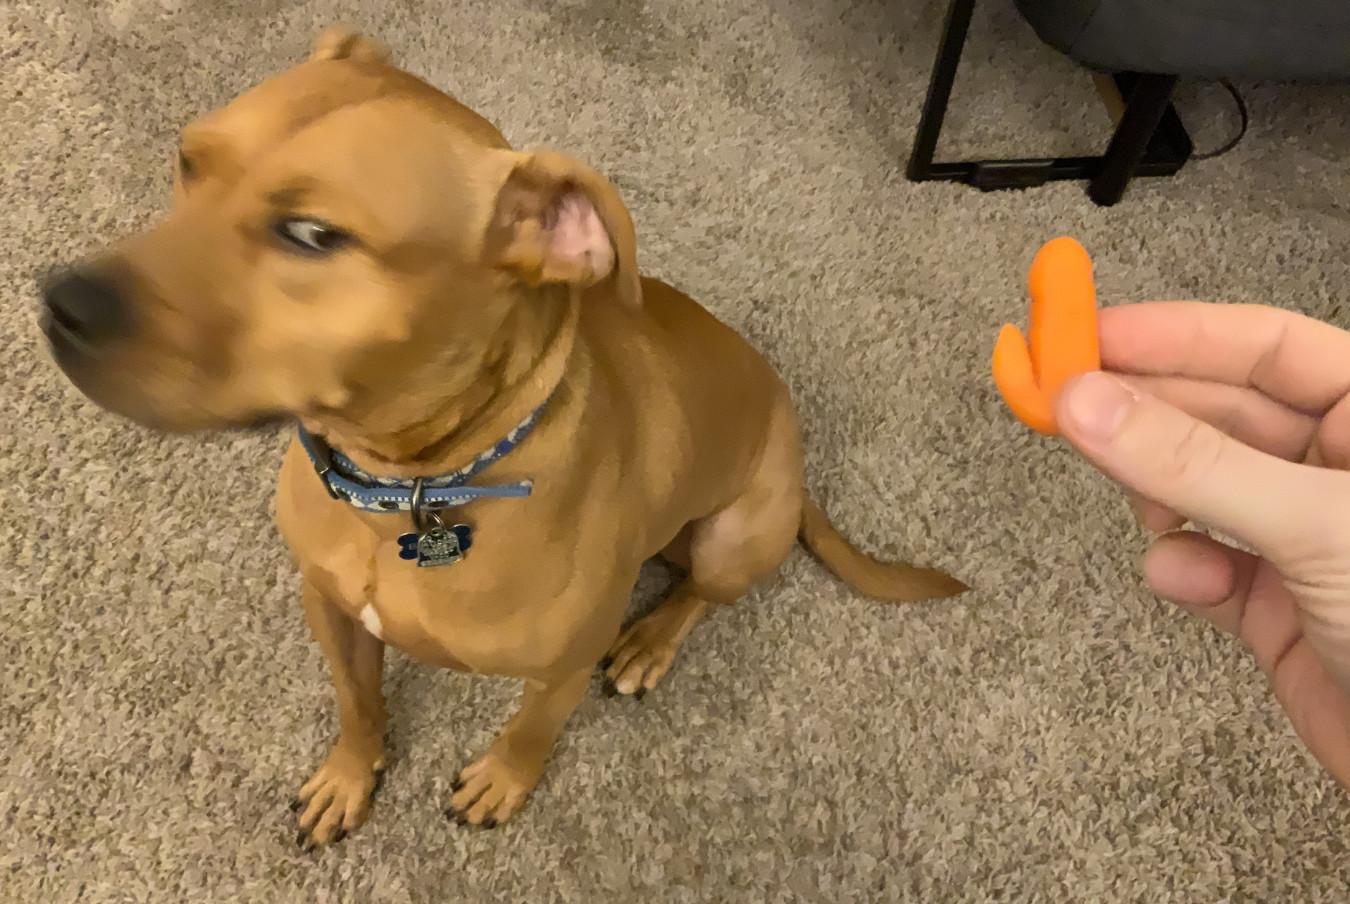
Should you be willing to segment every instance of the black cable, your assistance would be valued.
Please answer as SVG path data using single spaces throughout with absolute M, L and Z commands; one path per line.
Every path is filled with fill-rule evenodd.
M 1225 78 L 1218 81 L 1226 88 L 1235 101 L 1241 120 L 1240 128 L 1236 136 L 1215 150 L 1201 154 L 1192 154 L 1192 160 L 1205 160 L 1212 159 L 1230 151 L 1240 142 L 1247 132 L 1249 123 L 1249 114 L 1245 103 L 1239 92 L 1229 80 Z

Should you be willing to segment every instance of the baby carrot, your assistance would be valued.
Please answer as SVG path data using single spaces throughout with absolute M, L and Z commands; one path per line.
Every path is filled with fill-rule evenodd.
M 1010 410 L 1026 425 L 1046 435 L 1058 434 L 1053 408 L 1055 397 L 1067 378 L 1101 368 L 1096 303 L 1091 261 L 1085 249 L 1071 237 L 1060 237 L 1045 244 L 1034 258 L 1028 281 L 1031 298 L 1028 338 L 1012 324 L 1003 325 L 993 352 L 992 363 L 993 378 Z

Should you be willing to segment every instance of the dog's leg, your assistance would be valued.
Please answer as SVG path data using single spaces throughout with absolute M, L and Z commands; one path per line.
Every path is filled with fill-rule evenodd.
M 305 808 L 299 820 L 301 831 L 299 842 L 302 846 L 340 841 L 347 833 L 363 824 L 369 814 L 371 797 L 385 763 L 384 736 L 386 713 L 382 688 L 384 644 L 329 601 L 307 580 L 301 596 L 308 623 L 329 665 L 337 699 L 340 725 L 338 740 L 323 766 L 301 789 L 297 803 Z
M 764 455 L 745 490 L 730 505 L 682 530 L 661 555 L 690 572 L 666 602 L 622 633 L 602 662 L 609 688 L 641 698 L 668 671 L 682 642 L 713 603 L 731 604 L 778 569 L 795 544 L 801 513 L 802 453 L 796 419 L 790 407 L 784 402 L 775 413 Z
M 699 594 L 693 577 L 684 579 L 659 607 L 636 622 L 618 638 L 600 665 L 606 674 L 606 693 L 612 695 L 615 691 L 641 699 L 669 669 L 681 644 L 707 611 L 711 603 Z
M 545 763 L 566 721 L 585 695 L 592 671 L 588 667 L 555 682 L 526 679 L 520 709 L 509 721 L 493 745 L 482 757 L 462 770 L 455 782 L 451 806 L 446 815 L 460 822 L 492 828 L 518 810 L 541 776 Z

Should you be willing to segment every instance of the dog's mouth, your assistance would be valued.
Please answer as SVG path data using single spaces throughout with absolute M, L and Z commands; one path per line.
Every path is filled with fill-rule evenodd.
M 269 432 L 290 425 L 294 419 L 288 413 L 279 411 L 259 412 L 239 422 L 233 429 L 248 431 Z
M 281 410 L 254 410 L 230 418 L 211 411 L 204 406 L 187 401 L 170 406 L 173 412 L 163 410 L 121 372 L 109 349 L 91 347 L 73 334 L 68 324 L 63 324 L 58 312 L 44 311 L 39 317 L 39 326 L 47 342 L 53 359 L 66 377 L 87 398 L 106 411 L 149 429 L 166 433 L 189 433 L 205 431 L 271 431 L 291 422 L 291 415 Z
M 100 368 L 100 355 L 86 343 L 82 342 L 68 324 L 63 322 L 59 313 L 46 309 L 39 315 L 39 326 L 47 342 L 52 356 L 64 374 L 85 394 L 102 405 L 103 385 L 96 375 Z

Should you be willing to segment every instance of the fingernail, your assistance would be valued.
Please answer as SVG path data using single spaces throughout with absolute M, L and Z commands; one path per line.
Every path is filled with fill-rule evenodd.
M 1095 439 L 1104 440 L 1112 437 L 1123 420 L 1131 404 L 1138 399 L 1138 395 L 1116 377 L 1100 372 L 1088 372 L 1070 387 L 1066 410 L 1067 416 L 1083 434 Z

